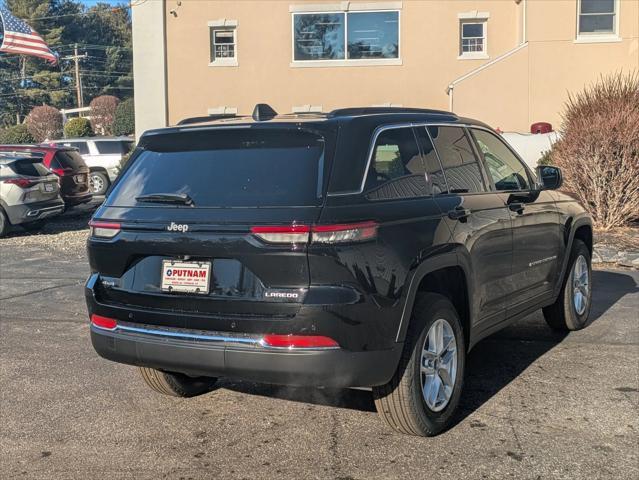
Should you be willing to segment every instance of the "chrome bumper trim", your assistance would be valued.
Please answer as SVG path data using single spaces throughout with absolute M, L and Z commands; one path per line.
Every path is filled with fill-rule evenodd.
M 195 341 L 217 344 L 224 347 L 249 347 L 272 351 L 301 351 L 334 350 L 341 348 L 337 346 L 325 347 L 275 347 L 266 344 L 261 335 L 233 334 L 217 332 L 207 333 L 185 329 L 181 329 L 166 327 L 158 327 L 146 325 L 142 327 L 136 326 L 118 321 L 118 325 L 113 329 L 107 329 L 91 323 L 91 328 L 101 332 L 118 333 L 127 333 L 169 338 L 180 340 Z

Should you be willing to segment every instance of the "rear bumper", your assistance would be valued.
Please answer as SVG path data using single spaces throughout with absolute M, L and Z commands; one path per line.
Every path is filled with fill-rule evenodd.
M 63 191 L 62 196 L 64 203 L 68 206 L 72 206 L 81 204 L 86 203 L 92 200 L 93 196 L 92 192 L 88 192 L 80 194 L 65 194 Z
M 287 385 L 341 387 L 362 387 L 380 385 L 388 382 L 395 371 L 401 350 L 401 343 L 393 350 L 351 352 L 340 348 L 286 349 L 261 346 L 258 336 L 234 335 L 212 332 L 181 331 L 135 324 L 121 324 L 114 330 L 107 330 L 91 325 L 91 341 L 98 354 L 107 359 L 117 362 L 198 376 L 229 377 L 252 381 Z
M 29 222 L 34 221 L 61 214 L 64 210 L 64 203 L 60 198 L 52 201 L 40 202 L 28 204 L 22 204 L 4 207 L 10 222 L 12 225 L 16 225 Z

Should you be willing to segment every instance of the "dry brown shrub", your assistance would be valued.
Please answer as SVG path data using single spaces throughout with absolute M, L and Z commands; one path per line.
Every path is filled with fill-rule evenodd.
M 109 95 L 103 95 L 93 99 L 90 103 L 91 111 L 91 123 L 93 130 L 96 134 L 107 135 L 113 135 L 113 124 L 117 107 L 120 101 L 117 97 Z
M 27 117 L 26 122 L 28 132 L 36 142 L 41 142 L 45 140 L 53 140 L 62 137 L 62 114 L 55 108 L 50 106 L 44 105 L 34 107 Z
M 603 230 L 626 225 L 633 220 L 639 218 L 639 73 L 624 74 L 620 73 L 605 77 L 576 95 L 570 95 L 562 121 L 562 138 L 554 146 L 551 153 L 552 163 L 562 168 L 566 189 L 574 193 L 590 212 L 596 227 Z

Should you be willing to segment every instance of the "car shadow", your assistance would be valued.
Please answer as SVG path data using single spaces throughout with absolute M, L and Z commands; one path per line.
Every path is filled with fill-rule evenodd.
M 553 331 L 547 326 L 540 310 L 518 321 L 492 336 L 478 343 L 467 357 L 467 369 L 464 389 L 454 424 L 459 423 L 479 408 L 531 366 L 536 360 L 567 338 L 567 333 Z M 220 387 L 245 394 L 263 396 L 290 401 L 370 412 L 374 412 L 375 408 L 371 393 L 364 390 L 289 387 L 227 380 L 222 380 Z M 593 271 L 594 296 L 590 324 L 597 321 L 625 295 L 639 291 L 638 287 L 633 277 L 620 271 Z
M 6 238 L 19 237 L 38 235 L 54 235 L 59 233 L 86 230 L 88 231 L 88 223 L 91 217 L 101 203 L 95 200 L 89 203 L 68 208 L 63 214 L 48 218 L 42 227 L 36 230 L 26 230 L 19 225 L 11 227 L 10 231 L 7 233 Z

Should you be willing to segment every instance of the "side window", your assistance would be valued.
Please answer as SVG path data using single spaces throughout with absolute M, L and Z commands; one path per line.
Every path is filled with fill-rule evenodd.
M 483 154 L 486 167 L 495 185 L 496 190 L 502 191 L 515 190 L 526 190 L 530 188 L 527 171 L 522 163 L 511 151 L 502 140 L 495 135 L 487 131 L 478 129 L 471 129 L 479 148 Z
M 414 130 L 423 156 L 423 161 L 426 173 L 426 179 L 431 192 L 435 195 L 443 193 L 447 193 L 448 189 L 446 184 L 446 180 L 443 172 L 436 152 L 425 127 L 419 127 Z
M 463 128 L 457 127 L 447 127 L 430 126 L 428 129 L 441 161 L 447 183 L 451 193 L 473 193 L 487 191 L 481 173 L 481 169 L 470 142 Z
M 390 129 L 383 131 L 378 135 L 373 151 L 366 183 L 367 197 L 373 200 L 409 198 L 431 195 L 426 180 L 425 171 L 415 137 L 411 127 L 403 128 Z
M 62 145 L 80 149 L 79 150 L 79 153 L 82 155 L 88 154 L 89 152 L 87 144 L 84 142 L 65 142 L 60 145 Z

